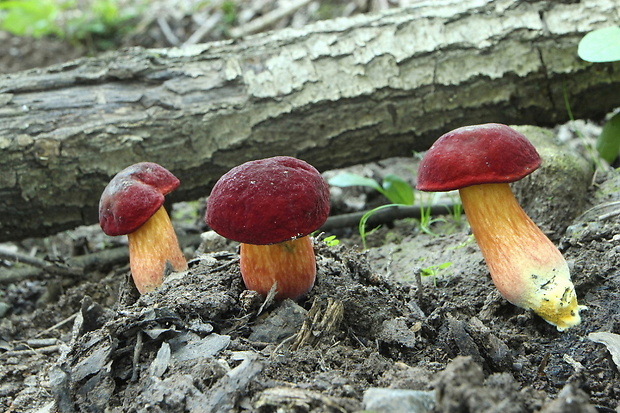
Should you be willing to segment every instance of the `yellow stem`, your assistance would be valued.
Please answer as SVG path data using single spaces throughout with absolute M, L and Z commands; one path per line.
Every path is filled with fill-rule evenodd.
M 277 281 L 277 299 L 291 298 L 296 299 L 310 291 L 314 284 L 316 272 L 316 263 L 312 241 L 308 235 L 300 238 L 287 241 L 280 243 L 268 245 L 240 244 L 240 261 L 241 273 L 247 289 L 256 291 L 265 297 L 273 286 Z
M 560 331 L 580 323 L 579 311 L 582 307 L 578 305 L 568 266 L 561 253 L 520 207 L 508 184 L 483 184 L 463 188 L 459 190 L 466 216 L 489 269 L 494 283 L 502 295 L 513 304 L 534 311 L 548 322 L 555 325 Z
M 132 233 L 128 234 L 131 272 L 135 285 L 141 294 L 152 291 L 161 285 L 168 265 L 172 271 L 182 271 L 187 269 L 187 263 L 183 254 L 179 247 L 178 241 L 167 212 L 163 205 L 148 221 Z

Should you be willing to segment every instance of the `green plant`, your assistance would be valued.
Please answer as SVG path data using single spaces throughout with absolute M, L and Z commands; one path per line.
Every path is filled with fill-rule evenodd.
M 433 277 L 433 285 L 437 286 L 436 282 L 437 276 L 441 275 L 446 268 L 450 267 L 454 263 L 450 262 L 445 262 L 445 263 L 434 265 L 424 268 L 420 270 L 420 275 L 424 277 Z
M 222 3 L 221 9 L 224 14 L 224 19 L 223 17 L 224 24 L 228 27 L 233 25 L 236 21 L 238 12 L 237 8 L 238 6 L 236 2 L 227 0 Z
M 371 234 L 380 228 L 380 226 L 374 228 L 370 231 L 366 231 L 366 225 L 369 218 L 378 211 L 383 209 L 393 207 L 401 204 L 395 204 L 385 204 L 368 211 L 363 215 L 358 224 L 358 231 L 360 235 L 363 249 L 367 249 L 367 244 L 366 240 L 367 236 Z
M 596 149 L 598 153 L 607 163 L 612 164 L 617 157 L 620 150 L 620 111 L 614 115 L 605 123 L 601 132 L 596 141 Z
M 331 185 L 340 187 L 363 186 L 375 189 L 389 200 L 392 204 L 409 205 L 413 205 L 415 198 L 413 188 L 405 181 L 401 178 L 393 174 L 389 174 L 384 177 L 381 184 L 373 179 L 364 177 L 353 173 L 345 172 L 332 177 L 328 182 Z
M 45 36 L 56 36 L 67 40 L 73 43 L 82 43 L 94 48 L 102 50 L 114 46 L 114 39 L 120 37 L 132 28 L 130 21 L 138 15 L 139 11 L 136 7 L 119 7 L 118 0 L 92 0 L 85 5 L 73 0 L 58 1 L 52 0 L 12 0 L 0 2 L 0 28 L 18 36 L 29 36 L 37 38 Z
M 0 2 L 0 29 L 11 33 L 18 36 L 31 36 L 37 38 L 49 35 L 62 35 L 62 28 L 55 22 L 60 10 L 60 8 L 54 0 L 15 0 Z
M 340 242 L 335 235 L 330 235 L 332 236 L 325 237 L 323 240 L 324 243 L 329 247 L 331 247 L 336 246 L 340 244 Z
M 596 63 L 620 61 L 620 27 L 614 26 L 595 30 L 586 34 L 579 43 L 577 52 L 579 57 L 586 61 Z M 620 113 L 616 113 L 606 122 L 601 133 L 597 138 L 596 145 L 596 151 L 600 157 L 610 164 L 616 159 L 620 150 Z M 572 120 L 572 114 L 569 107 L 569 116 Z
M 369 231 L 365 230 L 369 218 L 377 212 L 383 209 L 397 206 L 408 205 L 413 205 L 416 197 L 414 189 L 406 181 L 394 174 L 389 174 L 385 176 L 380 184 L 375 179 L 367 178 L 353 173 L 345 172 L 330 178 L 328 183 L 334 186 L 342 187 L 359 186 L 363 186 L 371 188 L 377 191 L 387 198 L 391 203 L 382 205 L 366 212 L 359 221 L 358 226 L 358 230 L 361 238 L 363 249 L 367 248 L 366 237 L 381 227 L 376 227 Z M 430 229 L 432 224 L 439 222 L 446 222 L 445 218 L 433 218 L 431 214 L 431 204 L 432 206 L 436 198 L 432 198 L 428 204 L 421 202 L 419 224 L 422 231 L 431 235 L 438 235 Z M 457 201 L 452 208 L 448 208 L 448 212 L 454 217 L 455 222 L 460 222 L 462 215 L 462 205 Z
M 591 62 L 611 62 L 620 60 L 620 27 L 614 26 L 595 30 L 588 33 L 580 40 L 577 53 L 583 60 Z
M 366 225 L 369 218 L 379 210 L 400 205 L 414 205 L 415 197 L 413 189 L 408 183 L 401 178 L 393 174 L 389 174 L 385 176 L 380 184 L 373 179 L 364 177 L 353 173 L 345 172 L 332 177 L 328 182 L 329 184 L 340 187 L 363 186 L 374 189 L 387 198 L 391 203 L 383 205 L 366 212 L 359 221 L 358 229 L 362 242 L 363 249 L 367 248 L 366 237 L 379 228 L 377 227 L 370 231 L 366 231 Z
M 438 222 L 446 222 L 445 218 L 433 218 L 431 214 L 431 205 L 434 203 L 432 198 L 436 198 L 440 193 L 434 193 L 432 197 L 430 202 L 426 203 L 422 202 L 420 204 L 420 221 L 419 219 L 420 230 L 425 233 L 430 235 L 437 236 L 437 234 L 430 229 L 431 225 Z

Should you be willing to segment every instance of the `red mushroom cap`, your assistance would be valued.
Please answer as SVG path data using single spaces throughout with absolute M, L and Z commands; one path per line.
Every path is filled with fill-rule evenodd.
M 114 236 L 132 233 L 146 222 L 164 203 L 164 196 L 179 186 L 180 182 L 174 175 L 160 165 L 150 162 L 143 162 L 129 166 L 115 175 L 103 191 L 99 205 L 99 219 L 102 230 L 108 235 Z
M 244 243 L 261 245 L 272 244 L 307 235 L 319 228 L 326 220 L 329 214 L 330 206 L 328 184 L 314 167 L 301 160 L 285 156 L 275 157 L 247 162 L 232 169 L 221 177 L 215 185 L 208 200 L 206 216 L 206 222 L 214 231 L 227 238 Z
M 507 183 L 516 181 L 530 174 L 540 166 L 541 160 L 535 148 L 525 136 L 504 124 L 489 123 L 458 128 L 441 136 L 430 148 L 421 162 L 418 171 L 417 189 L 424 191 L 448 191 L 474 185 L 490 183 Z

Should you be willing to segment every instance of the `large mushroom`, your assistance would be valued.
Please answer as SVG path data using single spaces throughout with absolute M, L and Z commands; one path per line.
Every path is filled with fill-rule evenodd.
M 208 199 L 205 221 L 210 228 L 226 238 L 240 242 L 240 268 L 245 287 L 266 296 L 275 284 L 277 299 L 291 298 L 295 300 L 310 291 L 315 282 L 316 264 L 312 242 L 308 235 L 319 228 L 329 216 L 330 205 L 328 185 L 316 169 L 302 160 L 285 156 L 251 161 L 235 167 L 221 177 L 215 185 Z
M 509 183 L 519 180 L 531 173 L 539 167 L 541 160 L 536 150 L 526 137 L 506 125 L 490 123 L 459 128 L 447 133 L 439 138 L 428 151 L 419 166 L 417 189 L 424 191 L 448 191 L 458 189 L 467 218 L 490 271 L 494 283 L 502 295 L 513 304 L 533 311 L 561 331 L 580 323 L 579 307 L 567 264 L 561 253 L 522 209 L 513 195 Z
M 170 172 L 156 163 L 144 162 L 129 166 L 114 176 L 102 193 L 99 205 L 99 216 L 101 229 L 109 236 L 128 235 L 131 274 L 137 288 L 141 294 L 151 291 L 161 285 L 166 270 L 181 271 L 188 269 L 185 258 L 179 247 L 178 241 L 169 217 L 163 205 L 164 196 L 179 186 L 179 180 Z

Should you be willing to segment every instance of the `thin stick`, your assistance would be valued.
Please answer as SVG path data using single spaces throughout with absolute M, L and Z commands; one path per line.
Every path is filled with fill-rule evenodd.
M 233 39 L 260 32 L 273 25 L 282 19 L 294 13 L 299 9 L 309 4 L 312 0 L 296 0 L 285 6 L 272 11 L 245 24 L 244 26 L 231 29 L 230 34 Z
M 71 268 L 45 260 L 32 256 L 21 253 L 16 251 L 12 251 L 4 247 L 0 247 L 0 259 L 4 259 L 29 265 L 43 270 L 49 273 L 57 275 L 79 276 L 83 275 L 83 268 Z
M 44 335 L 49 333 L 54 330 L 72 321 L 77 317 L 78 313 L 75 313 L 67 318 L 52 326 L 47 329 L 40 332 L 35 335 L 34 338 L 37 338 Z
M 400 219 L 407 218 L 420 218 L 422 209 L 418 206 L 401 206 L 399 205 L 379 210 L 368 219 L 367 224 L 368 227 L 373 227 Z M 353 227 L 357 227 L 360 220 L 367 211 L 357 212 L 339 215 L 329 217 L 324 225 L 320 229 L 320 231 L 330 231 L 338 228 Z M 449 213 L 452 209 L 454 205 L 432 205 L 430 211 L 431 215 L 437 215 Z
M 202 40 L 208 33 L 212 31 L 221 20 L 224 13 L 217 11 L 203 22 L 199 28 L 183 43 L 181 47 L 184 47 L 196 44 L 202 41 Z

